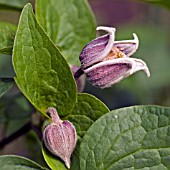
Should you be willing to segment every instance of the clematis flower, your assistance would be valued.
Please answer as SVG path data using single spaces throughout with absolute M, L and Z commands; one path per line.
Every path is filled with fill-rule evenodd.
M 93 85 L 102 88 L 106 88 L 111 86 L 116 83 L 120 82 L 120 81 L 138 71 L 143 70 L 149 78 L 150 74 L 150 73 L 148 68 L 146 64 L 143 60 L 135 58 L 130 58 L 130 56 L 134 54 L 138 48 L 139 44 L 139 42 L 138 38 L 136 34 L 133 34 L 134 38 L 133 40 L 129 40 L 115 41 L 115 33 L 116 29 L 114 28 L 100 26 L 102 27 L 97 27 L 97 30 L 103 30 L 109 33 L 107 34 L 99 37 L 95 39 L 89 43 L 85 46 L 80 54 L 81 69 L 80 69 L 74 74 L 75 78 L 77 78 L 83 73 L 85 73 L 87 77 Z

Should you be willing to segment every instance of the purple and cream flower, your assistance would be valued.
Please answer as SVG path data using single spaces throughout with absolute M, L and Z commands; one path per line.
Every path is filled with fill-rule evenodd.
M 133 40 L 129 40 L 115 41 L 115 33 L 116 29 L 115 28 L 107 27 L 99 26 L 101 27 L 97 27 L 97 30 L 103 30 L 109 33 L 107 34 L 99 37 L 95 39 L 89 43 L 85 46 L 80 54 L 81 70 L 78 70 L 75 74 L 75 78 L 78 78 L 80 74 L 85 73 L 87 77 L 93 85 L 102 88 L 106 88 L 111 86 L 116 83 L 120 82 L 123 79 L 138 71 L 143 70 L 149 78 L 150 74 L 150 73 L 148 68 L 146 64 L 143 60 L 135 58 L 130 58 L 130 56 L 134 54 L 138 48 L 139 44 L 139 42 L 138 38 L 136 34 L 133 34 L 134 38 Z

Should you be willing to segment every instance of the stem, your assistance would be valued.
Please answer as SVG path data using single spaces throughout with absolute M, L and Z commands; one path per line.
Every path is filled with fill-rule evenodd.
M 47 111 L 47 113 L 49 113 L 52 119 L 52 122 L 58 124 L 62 123 L 63 122 L 60 118 L 58 114 L 56 109 L 52 107 L 49 107 Z
M 0 81 L 7 82 L 5 83 L 13 82 L 15 80 L 12 78 L 0 78 Z
M 80 68 L 74 73 L 74 77 L 76 81 L 80 76 L 84 74 L 84 71 Z
M 20 129 L 14 133 L 9 136 L 5 138 L 1 141 L 0 142 L 0 147 L 2 150 L 3 147 L 17 138 L 25 134 L 31 130 L 32 129 L 32 125 L 30 120 L 27 124 L 26 124 Z
M 32 125 L 32 128 L 37 135 L 40 141 L 42 140 L 42 135 L 43 137 L 41 129 L 37 126 L 36 125 Z

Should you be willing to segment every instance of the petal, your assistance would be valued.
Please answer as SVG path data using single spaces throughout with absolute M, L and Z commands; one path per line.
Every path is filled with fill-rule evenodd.
M 132 66 L 132 70 L 131 68 L 130 74 L 132 74 L 138 71 L 142 70 L 146 73 L 147 77 L 150 77 L 150 72 L 146 64 L 143 60 L 135 58 L 130 58 L 134 60 L 134 64 Z
M 134 73 L 140 70 L 143 70 L 147 75 L 149 78 L 150 74 L 145 62 L 139 59 L 131 58 L 116 58 L 118 59 L 104 61 L 97 64 L 85 70 L 84 71 L 91 82 L 92 84 L 101 88 L 105 88 L 109 87 L 125 78 Z
M 134 35 L 134 40 L 126 40 L 118 41 L 114 41 L 114 45 L 112 46 L 116 47 L 128 57 L 134 54 L 138 48 L 139 44 L 139 40 L 136 34 L 134 32 L 133 37 Z
M 111 50 L 112 49 L 115 37 L 115 28 L 107 27 L 97 27 L 97 30 L 103 30 L 108 32 L 109 33 L 105 35 L 97 38 L 92 41 L 85 46 L 80 54 L 81 67 L 84 69 L 98 62 L 104 58 L 104 57 L 108 55 Z

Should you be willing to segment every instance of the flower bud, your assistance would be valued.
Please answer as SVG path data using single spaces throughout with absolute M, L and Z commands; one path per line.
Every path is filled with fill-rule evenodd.
M 103 30 L 108 32 L 109 33 L 105 35 L 97 38 L 92 41 L 85 46 L 80 54 L 81 70 L 79 68 L 79 72 L 75 73 L 75 77 L 78 78 L 80 73 L 84 72 L 93 85 L 103 88 L 109 87 L 136 72 L 142 70 L 143 70 L 149 78 L 150 74 L 150 73 L 148 68 L 145 62 L 140 59 L 132 58 L 128 58 L 135 53 L 139 45 L 139 41 L 137 35 L 133 34 L 134 38 L 133 40 L 129 40 L 115 41 L 115 33 L 116 29 L 115 28 L 105 27 L 98 27 L 97 30 Z
M 72 124 L 72 123 L 66 120 L 62 121 L 59 117 L 57 112 L 55 108 L 50 107 L 48 110 L 48 114 L 49 112 L 52 119 L 52 123 L 45 127 L 44 131 L 43 132 L 43 137 L 44 143 L 47 149 L 53 154 L 61 158 L 65 163 L 65 164 L 68 169 L 70 168 L 70 159 L 71 155 L 75 148 L 77 139 L 75 127 Z

